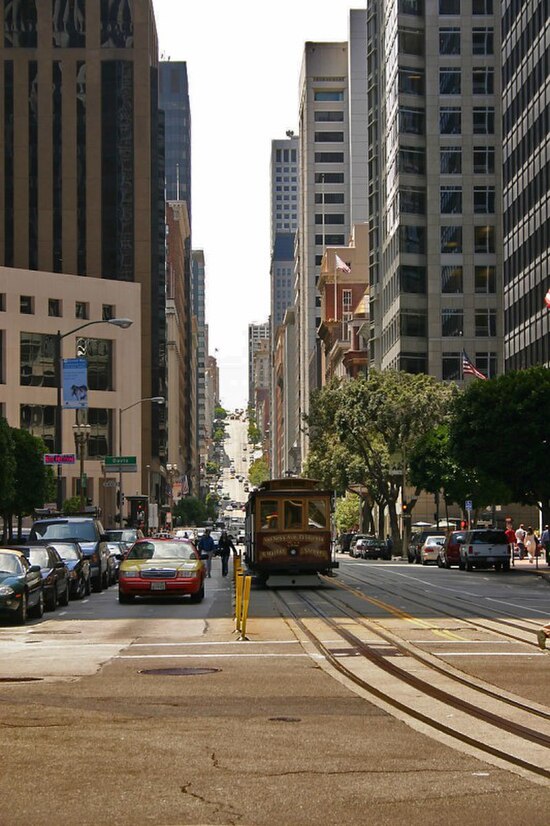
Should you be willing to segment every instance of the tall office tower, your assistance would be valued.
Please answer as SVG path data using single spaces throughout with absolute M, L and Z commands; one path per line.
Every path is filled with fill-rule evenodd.
M 207 346 L 208 336 L 205 314 L 205 259 L 203 250 L 192 250 L 192 279 L 193 313 L 197 320 L 198 347 L 197 358 L 197 440 L 201 466 L 205 461 L 204 457 L 208 455 L 208 445 L 211 434 L 212 423 L 213 419 L 207 416 L 206 391 Z
M 275 241 L 275 233 L 295 233 L 298 228 L 298 209 L 299 205 L 298 188 L 299 159 L 298 154 L 298 138 L 289 132 L 287 139 L 276 139 L 271 142 L 271 165 L 270 169 L 271 183 L 271 245 L 273 249 Z
M 29 0 L 24 4 L 4 3 L 4 38 L 1 46 L 0 75 L 3 105 L 0 112 L 0 131 L 4 160 L 0 191 L 4 217 L 0 222 L 0 263 L 11 267 L 141 283 L 142 360 L 140 378 L 136 377 L 135 399 L 165 395 L 165 308 L 163 122 L 158 105 L 158 48 L 152 0 L 104 0 L 100 3 L 86 3 L 82 0 L 58 0 L 52 3 Z M 142 410 L 142 462 L 154 470 L 165 460 L 164 411 L 161 406 L 146 404 Z M 143 468 L 141 489 L 147 489 L 147 472 Z
M 310 391 L 319 386 L 319 358 L 316 332 L 320 322 L 320 298 L 317 287 L 324 246 L 346 244 L 350 229 L 349 178 L 350 173 L 348 112 L 348 43 L 317 43 L 307 42 L 305 46 L 300 79 L 299 137 L 300 143 L 300 202 L 296 270 L 296 299 L 298 334 L 298 421 L 309 408 Z M 301 459 L 305 459 L 307 451 L 307 434 L 301 433 Z
M 262 323 L 250 323 L 248 326 L 248 382 L 249 386 L 248 391 L 248 402 L 250 406 L 254 407 L 255 403 L 255 387 L 254 383 L 255 369 L 255 354 L 262 345 L 265 340 L 270 340 L 270 322 Z
M 550 17 L 547 3 L 531 0 L 520 3 L 508 1 L 502 3 L 503 59 L 504 279 L 505 370 L 524 368 L 543 364 L 550 367 L 550 311 L 545 307 L 544 298 L 549 288 L 550 254 L 550 78 L 548 70 L 548 56 L 550 52 Z
M 491 0 L 378 0 L 367 7 L 367 76 L 370 248 L 371 365 L 427 373 L 446 380 L 462 380 L 461 354 L 463 350 L 488 377 L 502 370 L 502 263 L 501 200 L 500 7 Z
M 270 279 L 271 285 L 271 314 L 272 334 L 274 335 L 277 328 L 282 322 L 286 309 L 294 303 L 294 233 L 278 233 L 275 236 L 272 252 Z
M 186 62 L 161 61 L 159 65 L 159 105 L 164 115 L 165 151 L 165 190 L 167 202 L 175 204 L 185 202 L 189 219 L 189 231 L 184 238 L 183 261 L 183 300 L 182 309 L 183 315 L 179 317 L 179 323 L 184 330 L 185 350 L 189 355 L 194 352 L 192 344 L 193 330 L 192 257 L 191 151 L 191 121 L 187 69 Z M 197 372 L 191 368 L 191 361 L 188 357 L 185 366 L 183 407 L 181 414 L 183 421 L 184 437 L 183 454 L 186 458 L 185 472 L 189 481 L 196 477 L 198 469 L 191 465 L 198 455 L 198 437 L 196 423 L 198 419 L 197 398 Z M 169 457 L 169 462 L 174 462 L 176 457 Z

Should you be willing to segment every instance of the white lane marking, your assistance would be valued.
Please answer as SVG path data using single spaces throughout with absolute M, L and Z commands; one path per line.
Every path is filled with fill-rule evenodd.
M 538 614 L 542 615 L 546 617 L 548 614 L 548 610 L 544 611 L 540 611 L 523 605 L 519 605 L 506 601 L 494 598 L 489 597 L 485 597 L 485 600 L 498 603 L 528 611 L 532 613 Z
M 176 646 L 180 647 L 209 646 L 237 646 L 241 643 L 237 640 L 230 640 L 232 641 L 208 642 L 204 641 L 190 642 L 174 642 L 152 643 L 133 643 L 131 648 L 138 647 L 145 647 L 149 648 L 162 647 L 172 647 Z M 257 640 L 248 641 L 250 645 L 276 645 L 299 644 L 300 640 L 267 640 L 265 641 Z M 335 640 L 329 642 L 337 642 Z
M 67 611 L 61 611 L 63 612 L 59 612 L 58 616 L 60 617 L 66 615 L 67 613 Z
M 89 599 L 86 599 L 82 600 L 81 604 L 85 604 L 89 602 Z
M 132 655 L 119 655 L 114 659 L 124 659 L 128 660 L 137 659 L 195 659 L 199 658 L 203 659 L 210 658 L 301 658 L 305 657 L 308 658 L 325 659 L 324 655 L 318 654 L 311 655 L 307 653 L 285 654 L 268 653 L 266 654 L 259 653 L 255 654 L 238 654 L 220 653 L 204 654 L 199 652 L 192 654 L 154 654 Z
M 446 645 L 446 644 L 465 645 L 510 645 L 510 640 L 492 640 L 491 641 L 485 640 L 409 640 L 410 643 L 417 644 Z M 526 644 L 523 642 L 518 640 L 518 644 Z
M 518 657 L 523 657 L 544 656 L 544 652 L 535 652 L 531 653 L 527 652 L 439 652 L 438 656 L 461 657 L 472 657 L 476 656 L 483 657 L 501 656 Z

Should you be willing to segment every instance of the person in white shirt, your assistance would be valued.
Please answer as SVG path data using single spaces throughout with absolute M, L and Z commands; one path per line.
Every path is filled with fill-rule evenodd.
M 516 540 L 520 559 L 523 559 L 525 555 L 525 541 L 526 533 L 523 522 L 516 531 Z

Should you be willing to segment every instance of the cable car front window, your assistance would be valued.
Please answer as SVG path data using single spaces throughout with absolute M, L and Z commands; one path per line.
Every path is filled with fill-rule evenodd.
M 278 502 L 275 500 L 264 500 L 260 502 L 260 530 L 278 530 Z
M 311 499 L 308 503 L 308 528 L 327 529 L 327 501 L 322 499 Z
M 284 525 L 285 529 L 293 530 L 294 529 L 301 529 L 302 525 L 302 519 L 303 501 L 299 500 L 284 500 Z

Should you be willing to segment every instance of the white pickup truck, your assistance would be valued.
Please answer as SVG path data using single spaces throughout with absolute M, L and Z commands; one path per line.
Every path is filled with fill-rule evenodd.
M 465 533 L 460 545 L 460 554 L 459 569 L 470 571 L 476 568 L 483 568 L 494 567 L 495 571 L 510 571 L 510 547 L 504 530 L 488 528 L 478 528 Z

